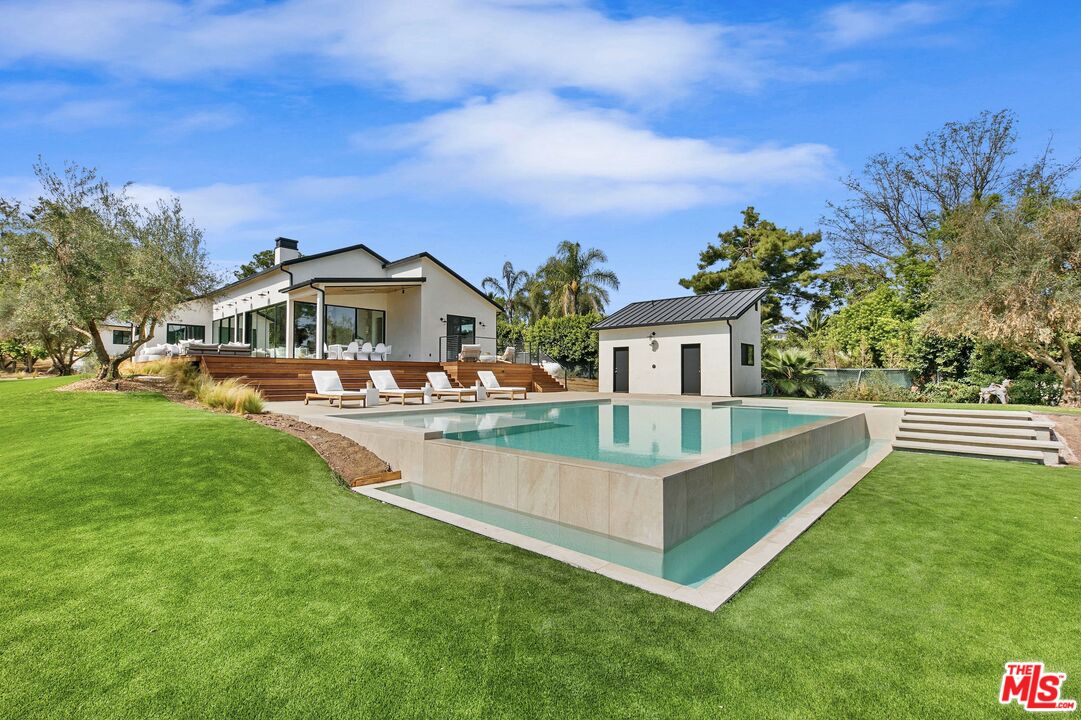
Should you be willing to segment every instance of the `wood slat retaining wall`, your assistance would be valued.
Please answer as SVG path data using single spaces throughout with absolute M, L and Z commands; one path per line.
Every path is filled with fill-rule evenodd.
M 471 386 L 477 381 L 477 370 L 492 370 L 501 384 L 529 387 L 532 392 L 558 392 L 564 389 L 539 366 L 498 363 L 453 363 L 396 361 L 373 361 L 261 358 L 203 355 L 198 360 L 203 370 L 216 379 L 237 378 L 260 390 L 269 401 L 302 400 L 305 392 L 314 392 L 314 384 L 310 376 L 313 370 L 336 370 L 346 389 L 357 389 L 365 386 L 370 377 L 369 370 L 390 370 L 401 388 L 420 388 L 427 382 L 426 372 L 445 371 L 455 386 Z

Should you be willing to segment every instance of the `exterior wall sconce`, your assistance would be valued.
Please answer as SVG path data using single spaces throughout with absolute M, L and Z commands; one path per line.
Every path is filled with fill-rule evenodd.
M 651 350 L 655 352 L 659 349 L 659 344 L 656 338 L 656 332 L 652 331 L 650 334 L 648 339 Z

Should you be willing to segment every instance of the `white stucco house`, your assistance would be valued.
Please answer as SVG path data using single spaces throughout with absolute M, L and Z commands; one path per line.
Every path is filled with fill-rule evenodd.
M 391 346 L 390 357 L 397 360 L 436 361 L 456 358 L 461 344 L 479 344 L 487 352 L 495 354 L 497 305 L 480 290 L 427 251 L 392 261 L 362 244 L 301 256 L 297 240 L 276 238 L 274 266 L 217 290 L 208 297 L 187 302 L 161 324 L 148 346 L 194 339 L 213 344 L 250 343 L 252 356 L 285 358 L 325 356 L 325 347 L 358 341 Z M 122 324 L 103 326 L 102 337 L 113 352 L 130 343 L 130 328 Z
M 760 395 L 762 391 L 760 302 L 768 289 L 755 288 L 633 303 L 610 315 L 593 327 L 599 332 L 599 391 L 604 392 L 621 392 L 675 395 L 744 396 Z

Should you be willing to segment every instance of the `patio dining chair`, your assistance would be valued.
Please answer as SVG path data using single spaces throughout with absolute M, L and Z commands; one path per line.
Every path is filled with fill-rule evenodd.
M 386 351 L 386 347 L 384 343 L 381 342 L 376 344 L 373 354 L 371 355 L 371 359 L 381 361 L 386 359 L 385 355 Z
M 356 359 L 357 353 L 359 350 L 358 342 L 353 341 L 348 344 L 346 349 L 342 351 L 342 358 L 350 360 Z
M 371 360 L 372 346 L 370 342 L 365 342 L 360 349 L 357 354 L 357 360 Z

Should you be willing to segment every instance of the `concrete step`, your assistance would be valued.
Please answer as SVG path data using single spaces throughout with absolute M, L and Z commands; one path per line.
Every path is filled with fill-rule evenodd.
M 936 432 L 917 432 L 902 430 L 897 433 L 896 440 L 908 440 L 920 442 L 930 442 L 951 444 L 1022 449 L 1044 450 L 1052 450 L 1056 452 L 1062 448 L 1063 444 L 1057 441 L 1020 438 L 1003 438 L 999 437 L 942 435 Z
M 1032 418 L 1031 413 L 1024 411 L 984 410 L 974 409 L 970 410 L 950 409 L 920 408 L 906 408 L 904 414 L 907 415 L 940 415 L 945 416 L 1006 418 L 1013 419 Z
M 1038 450 L 1025 450 L 930 442 L 922 442 L 907 440 L 894 440 L 893 449 L 898 450 L 943 453 L 957 455 L 1025 461 L 1045 463 L 1045 452 Z
M 899 426 L 899 431 L 924 432 L 932 432 L 944 435 L 961 436 L 984 436 L 989 437 L 1037 439 L 1037 429 L 1028 427 L 1015 428 L 1011 427 L 1001 428 L 982 425 L 956 425 L 919 422 L 903 418 Z
M 1028 428 L 1033 429 L 1038 428 L 1049 429 L 1055 426 L 1053 422 L 1029 419 L 1004 419 L 995 417 L 989 418 L 981 418 L 958 416 L 950 416 L 928 415 L 910 416 L 906 415 L 903 419 L 914 421 L 925 424 L 932 424 L 946 426 L 970 426 L 1004 428 Z

